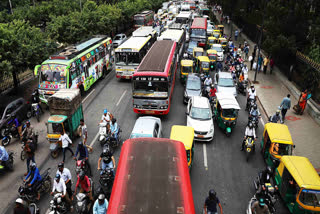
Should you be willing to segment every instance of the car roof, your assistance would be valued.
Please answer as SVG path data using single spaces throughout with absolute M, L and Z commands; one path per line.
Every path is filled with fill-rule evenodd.
M 138 134 L 136 133 L 143 134 L 153 134 L 153 130 L 156 122 L 159 122 L 157 123 L 161 124 L 161 122 L 160 118 L 149 116 L 141 116 L 143 117 L 139 117 L 136 121 L 133 129 L 132 132 L 133 133 Z
M 221 47 L 222 49 L 222 45 L 220 44 L 212 44 L 212 47 Z
M 187 76 L 187 82 L 190 78 L 190 80 L 199 80 L 200 82 L 200 78 L 198 74 L 196 73 L 192 73 Z
M 208 98 L 200 96 L 194 96 L 190 99 L 192 99 L 193 105 L 195 107 L 201 108 L 205 108 L 208 107 Z
M 19 99 L 23 99 L 22 97 L 14 96 L 2 96 L 1 98 L 0 107 L 4 107 L 3 108 L 5 107 L 12 102 L 13 102 Z
M 231 73 L 227 72 L 219 72 L 218 76 L 219 74 L 219 78 L 231 78 L 232 80 L 232 76 Z

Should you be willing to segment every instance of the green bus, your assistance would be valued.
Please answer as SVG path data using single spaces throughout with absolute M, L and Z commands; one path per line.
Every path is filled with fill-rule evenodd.
M 37 65 L 34 70 L 34 74 L 39 76 L 39 84 L 38 88 L 41 102 L 48 104 L 48 98 L 61 88 L 79 88 L 82 95 L 86 91 L 99 79 L 105 76 L 112 68 L 114 57 L 114 53 L 112 45 L 112 41 L 110 37 L 98 35 L 74 45 L 69 46 L 51 56 L 45 61 L 41 65 Z

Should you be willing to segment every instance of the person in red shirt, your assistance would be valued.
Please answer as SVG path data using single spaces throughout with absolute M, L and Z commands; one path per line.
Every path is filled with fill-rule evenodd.
M 270 66 L 270 73 L 271 75 L 273 70 L 274 64 L 274 60 L 272 57 L 270 60 L 270 64 L 269 62 Z
M 211 87 L 209 95 L 209 101 L 211 102 L 214 97 L 216 97 L 216 94 L 217 90 L 216 89 L 212 84 Z
M 86 176 L 84 171 L 81 171 L 77 177 L 78 177 L 78 178 L 75 189 L 74 194 L 75 195 L 76 195 L 78 186 L 80 185 L 80 193 L 86 193 L 92 202 L 93 200 L 92 194 L 90 181 L 88 177 L 89 176 Z

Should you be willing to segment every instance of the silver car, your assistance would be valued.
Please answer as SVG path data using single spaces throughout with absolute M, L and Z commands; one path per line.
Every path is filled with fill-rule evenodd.
M 116 48 L 122 44 L 123 42 L 127 40 L 127 36 L 124 34 L 117 34 L 113 39 L 113 47 Z
M 141 116 L 143 117 L 139 117 L 136 121 L 134 127 L 130 136 L 130 139 L 134 138 L 149 137 L 160 138 L 162 135 L 162 128 L 161 121 L 159 118 L 150 116 Z
M 183 101 L 185 104 L 189 102 L 187 101 L 193 96 L 201 96 L 202 92 L 201 91 L 201 80 L 198 74 L 196 74 L 192 73 L 187 76 L 186 84 L 184 92 L 184 96 Z
M 217 92 L 224 92 L 233 94 L 236 98 L 237 97 L 237 93 L 236 89 L 231 73 L 227 72 L 220 72 L 216 75 L 217 85 Z

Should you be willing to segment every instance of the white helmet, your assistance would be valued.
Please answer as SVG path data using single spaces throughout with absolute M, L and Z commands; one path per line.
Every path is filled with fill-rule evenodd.
M 15 202 L 18 203 L 23 204 L 23 200 L 21 198 L 17 198 Z

